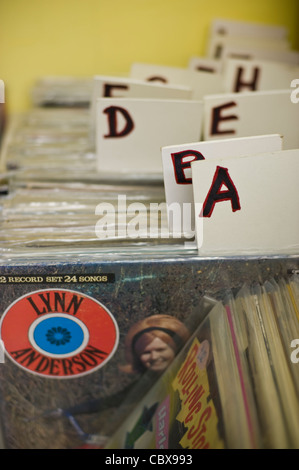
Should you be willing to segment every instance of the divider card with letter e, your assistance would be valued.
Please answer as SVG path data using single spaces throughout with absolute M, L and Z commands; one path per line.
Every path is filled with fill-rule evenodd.
M 275 90 L 235 93 L 228 93 L 220 95 L 212 95 L 204 97 L 204 119 L 203 140 L 212 140 L 236 137 L 242 137 L 254 135 L 260 135 L 277 133 L 283 136 L 284 149 L 294 149 L 299 148 L 299 134 L 298 130 L 299 114 L 299 106 L 295 104 L 291 101 L 291 96 L 292 88 L 282 90 Z
M 192 89 L 187 87 L 178 85 L 167 85 L 157 82 L 148 82 L 131 78 L 124 77 L 106 76 L 98 75 L 93 78 L 93 86 L 90 110 L 91 126 L 95 133 L 96 111 L 96 100 L 103 97 L 120 98 L 148 98 L 171 99 L 191 99 L 192 95 Z
M 130 76 L 133 78 L 145 80 L 145 81 L 177 85 L 181 85 L 189 87 L 193 90 L 192 99 L 200 100 L 207 94 L 221 93 L 224 92 L 223 85 L 223 81 L 221 72 L 215 72 L 211 73 L 206 71 L 199 71 L 192 69 L 180 67 L 176 67 L 141 63 L 133 63 L 131 67 Z
M 97 115 L 96 142 L 97 164 L 98 172 L 103 173 L 144 174 L 159 174 L 162 179 L 161 146 L 174 145 L 186 141 L 196 141 L 200 140 L 203 118 L 203 101 L 189 100 L 176 100 L 120 98 L 100 98 L 97 102 Z
M 191 162 L 198 160 L 213 160 L 228 156 L 235 157 L 260 153 L 282 150 L 283 140 L 281 136 L 277 134 L 272 135 L 254 136 L 213 141 L 209 142 L 205 141 L 179 145 L 175 146 L 167 146 L 162 148 L 162 159 L 164 179 L 165 194 L 167 206 L 169 229 L 175 233 L 179 233 L 184 232 L 185 236 L 194 236 L 194 211 L 192 181 L 191 168 Z M 181 217 L 174 217 L 174 209 L 179 206 Z M 189 217 L 187 212 L 189 209 Z
M 191 163 L 194 195 L 194 202 L 202 204 L 202 211 L 195 215 L 198 251 L 200 255 L 207 256 L 278 255 L 282 254 L 287 255 L 298 254 L 299 246 L 299 195 L 298 191 L 299 149 L 293 149 L 236 158 L 221 158 L 203 162 L 199 161 Z

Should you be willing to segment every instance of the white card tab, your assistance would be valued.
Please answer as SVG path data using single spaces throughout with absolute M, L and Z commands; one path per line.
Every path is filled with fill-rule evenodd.
M 224 45 L 221 54 L 221 59 L 224 60 L 227 58 L 233 58 L 246 59 L 250 60 L 259 59 L 281 62 L 292 65 L 299 65 L 299 52 L 294 50 L 284 50 L 280 48 L 272 48 L 256 47 L 237 45 Z
M 194 235 L 195 228 L 194 223 L 194 212 L 192 183 L 191 166 L 191 161 L 201 160 L 208 161 L 230 156 L 235 156 L 235 157 L 260 153 L 282 150 L 282 139 L 280 135 L 265 135 L 263 136 L 256 136 L 223 140 L 198 142 L 173 146 L 167 146 L 162 148 L 162 159 L 166 202 L 168 210 L 168 219 L 170 232 L 178 233 L 182 233 L 190 238 Z M 173 218 L 173 208 L 179 205 L 180 209 L 180 214 L 185 214 L 186 220 L 182 217 Z M 192 214 L 187 219 L 187 209 Z
M 131 67 L 130 74 L 132 78 L 153 82 L 177 85 L 181 85 L 189 87 L 193 90 L 192 99 L 201 100 L 206 94 L 223 93 L 223 83 L 222 74 L 216 72 L 211 74 L 205 71 L 198 71 L 187 68 L 175 67 L 159 65 L 139 63 L 133 63 Z
M 221 73 L 223 65 L 222 61 L 217 59 L 210 58 L 205 56 L 201 57 L 202 56 L 191 56 L 188 63 L 188 68 L 192 70 L 204 72 L 217 73 Z
M 290 48 L 290 44 L 287 39 L 264 38 L 260 38 L 243 36 L 227 36 L 220 34 L 214 34 L 210 39 L 208 46 L 207 55 L 208 57 L 216 59 L 221 59 L 224 48 L 231 48 L 238 47 L 236 48 L 259 49 L 266 49 L 284 51 Z
M 208 96 L 204 97 L 204 125 L 203 140 L 211 140 L 227 138 L 269 134 L 282 134 L 284 149 L 292 149 L 299 148 L 299 134 L 298 130 L 299 114 L 299 106 L 295 104 L 291 101 L 291 88 L 287 90 L 279 90 L 261 91 L 237 93 L 229 93 L 220 95 Z
M 0 103 L 4 103 L 5 101 L 5 94 L 4 89 L 5 91 L 4 84 L 3 80 L 0 80 Z
M 199 161 L 192 163 L 192 172 L 194 200 L 201 208 L 200 212 L 196 211 L 195 216 L 197 231 L 197 241 L 199 255 L 208 256 L 278 255 L 282 254 L 287 255 L 298 254 L 299 246 L 299 214 L 298 210 L 299 202 L 298 182 L 299 166 L 299 149 L 234 158 L 221 158 L 203 162 Z
M 161 146 L 175 145 L 184 141 L 196 141 L 200 139 L 203 117 L 203 101 L 187 100 L 171 100 L 124 98 L 99 98 L 97 102 L 96 151 L 97 157 L 97 168 L 100 173 L 128 174 L 156 174 L 163 175 L 161 156 Z
M 263 60 L 245 60 L 228 58 L 224 61 L 223 68 L 223 77 L 225 92 L 236 92 L 251 91 L 272 90 L 287 89 L 290 85 L 294 77 L 299 77 L 299 66 L 290 65 L 288 64 Z

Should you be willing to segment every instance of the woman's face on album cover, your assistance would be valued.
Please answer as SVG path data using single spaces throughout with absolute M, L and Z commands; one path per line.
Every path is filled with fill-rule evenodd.
M 171 363 L 175 356 L 174 350 L 166 343 L 158 337 L 157 337 L 144 348 L 140 355 L 140 359 L 145 368 L 154 371 L 159 372 L 165 369 Z

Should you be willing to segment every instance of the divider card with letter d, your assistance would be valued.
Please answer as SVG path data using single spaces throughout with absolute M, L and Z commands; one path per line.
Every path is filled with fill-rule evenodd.
M 281 136 L 277 134 L 272 135 L 254 136 L 212 141 L 206 141 L 183 144 L 175 146 L 167 146 L 162 148 L 162 159 L 164 179 L 165 194 L 168 214 L 169 229 L 175 233 L 184 233 L 185 237 L 192 238 L 195 232 L 194 219 L 194 211 L 192 181 L 191 168 L 191 162 L 198 160 L 205 161 L 213 160 L 228 156 L 235 157 L 260 153 L 282 150 L 282 144 L 283 140 Z M 176 209 L 179 213 L 179 217 L 175 217 Z
M 202 162 L 198 161 L 191 163 L 194 195 L 194 202 L 202 204 L 201 212 L 195 213 L 198 253 L 203 256 L 282 255 L 298 254 L 299 246 L 299 214 L 298 210 L 299 202 L 298 184 L 299 164 L 299 149 L 294 149 L 235 158 L 231 157 Z
M 100 98 L 97 103 L 97 135 L 96 140 L 97 168 L 100 173 L 141 174 L 157 174 L 162 178 L 161 146 L 172 145 L 187 141 L 198 141 L 202 130 L 203 112 L 203 101 L 187 100 L 178 100 L 118 98 Z
M 117 98 L 143 98 L 176 99 L 191 99 L 192 93 L 191 88 L 177 85 L 167 85 L 156 82 L 148 82 L 131 78 L 124 77 L 108 76 L 97 75 L 93 79 L 93 86 L 90 110 L 90 115 L 92 132 L 95 136 L 96 113 L 96 103 L 98 98 L 106 97 Z
M 291 94 L 293 90 L 291 88 L 283 90 L 275 90 L 235 93 L 228 93 L 220 95 L 212 95 L 204 97 L 204 121 L 203 140 L 212 140 L 236 137 L 277 133 L 283 135 L 284 149 L 294 149 L 299 148 L 299 134 L 298 130 L 299 114 L 299 106 L 295 104 L 291 101 Z

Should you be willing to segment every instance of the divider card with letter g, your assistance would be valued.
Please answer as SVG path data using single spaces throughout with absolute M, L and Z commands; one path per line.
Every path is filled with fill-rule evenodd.
M 194 209 L 191 170 L 191 162 L 196 160 L 209 161 L 229 156 L 234 157 L 281 150 L 283 141 L 282 137 L 276 133 L 272 135 L 254 136 L 213 141 L 206 141 L 183 144 L 175 146 L 167 146 L 162 148 L 162 159 L 164 179 L 165 194 L 168 213 L 168 217 L 169 229 L 175 233 L 181 233 L 190 238 L 194 235 Z M 180 210 L 184 217 L 173 217 L 173 210 L 175 206 Z M 192 216 L 187 217 L 187 209 Z
M 196 161 L 191 164 L 194 196 L 194 202 L 202 205 L 201 213 L 195 213 L 198 253 L 203 256 L 282 255 L 298 254 L 299 246 L 299 198 L 298 185 L 299 163 L 299 149 L 294 149 L 235 158 L 231 157 L 215 159 L 208 161 Z

